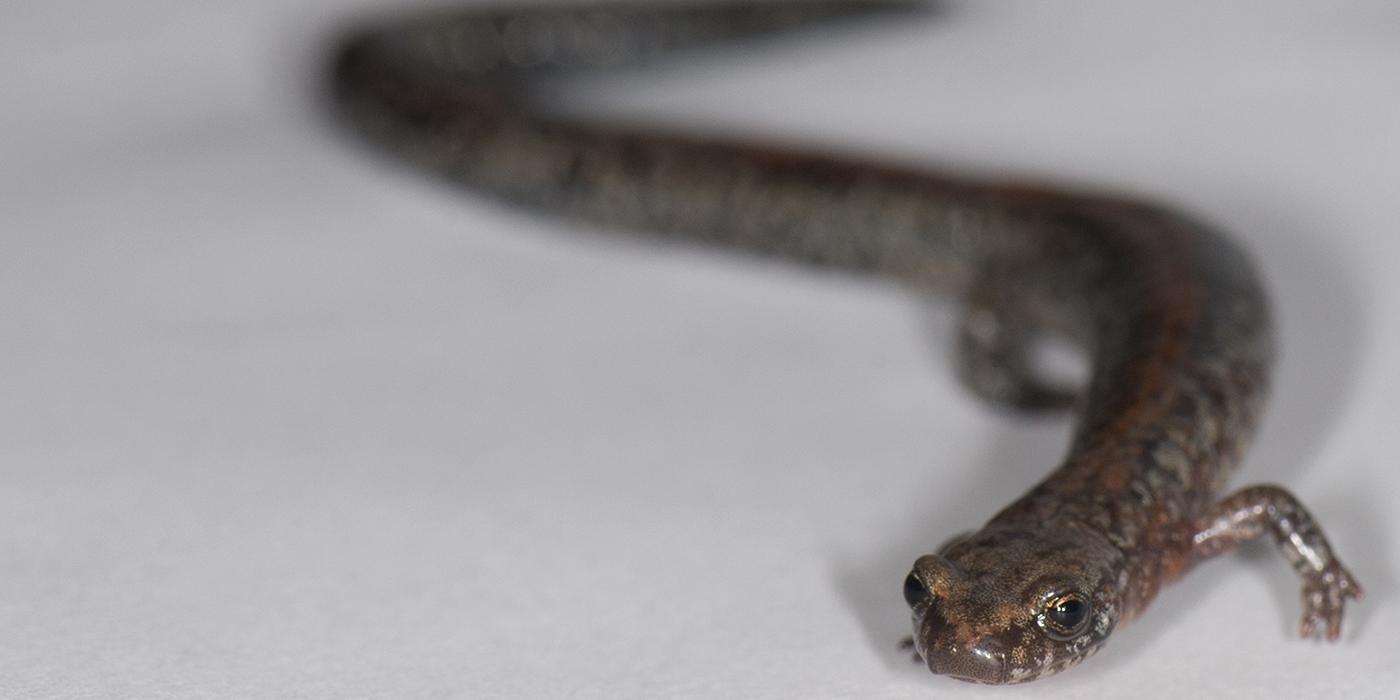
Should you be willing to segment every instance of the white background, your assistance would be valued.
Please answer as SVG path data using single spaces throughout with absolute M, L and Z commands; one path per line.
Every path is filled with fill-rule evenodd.
M 459 194 L 378 160 L 328 125 L 316 105 L 316 70 L 328 32 L 374 2 L 18 1 L 0 6 L 0 690 L 3 698 L 818 697 L 1396 697 L 1400 680 L 1396 586 L 1400 363 L 1400 4 L 1393 2 L 958 2 L 941 16 L 798 40 L 577 86 L 578 108 L 881 156 L 912 164 L 1129 190 L 1191 209 L 1225 227 L 1253 249 L 1276 297 L 1284 356 L 1265 430 L 1236 482 L 1281 481 L 1308 502 L 1368 591 L 1337 646 L 1295 640 L 1297 583 L 1267 546 L 1209 564 L 1175 587 L 1086 666 L 1029 688 L 986 689 L 930 676 L 894 648 L 907 626 L 899 585 L 912 559 L 1010 501 L 1056 462 L 1069 429 L 1065 421 L 1016 422 L 979 404 L 957 386 L 947 366 L 952 310 L 874 282 L 708 252 L 666 249 L 588 234 Z

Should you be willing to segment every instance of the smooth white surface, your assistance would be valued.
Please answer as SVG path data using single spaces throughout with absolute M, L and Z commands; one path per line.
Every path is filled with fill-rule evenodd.
M 879 284 L 714 254 L 654 248 L 578 232 L 453 193 L 375 160 L 321 121 L 309 78 L 327 31 L 372 2 L 112 3 L 91 1 L 0 6 L 0 698 L 693 697 L 1396 697 L 1400 618 L 1395 604 L 1400 380 L 1400 6 L 1393 2 L 958 3 L 942 18 L 788 43 L 576 88 L 580 107 L 873 153 L 931 167 L 952 166 L 1131 190 L 1189 207 L 1226 227 L 1253 248 L 1275 291 L 1284 356 L 1265 432 L 1236 483 L 1282 481 L 1311 505 L 1369 592 L 1337 646 L 1295 641 L 1296 582 L 1268 547 L 1211 564 L 1173 588 L 1084 668 L 1030 688 L 988 689 L 928 676 L 893 648 L 907 626 L 898 587 L 913 557 L 986 518 L 1051 467 L 1065 441 L 1065 422 L 1013 423 L 963 394 L 946 367 L 951 313 Z

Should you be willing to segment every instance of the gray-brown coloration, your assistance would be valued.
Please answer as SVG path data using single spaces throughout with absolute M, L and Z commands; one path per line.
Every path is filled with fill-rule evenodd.
M 537 107 L 524 79 L 532 73 L 628 63 L 714 39 L 754 36 L 833 17 L 913 9 L 915 2 L 816 1 L 644 8 L 636 6 L 479 10 L 374 26 L 349 36 L 335 60 L 334 91 L 338 108 L 356 127 L 404 158 L 453 180 L 519 204 L 594 224 L 752 250 L 793 260 L 869 272 L 965 298 L 967 310 L 959 344 L 964 381 L 982 396 L 1021 409 L 1075 408 L 1080 416 L 1068 454 L 1050 475 L 976 531 L 918 559 L 904 585 L 913 616 L 915 649 L 933 672 L 984 683 L 1022 682 L 1064 670 L 1096 652 L 1118 624 L 1138 617 L 1162 585 L 1237 544 L 1270 533 L 1303 582 L 1302 634 L 1337 638 L 1345 601 L 1362 593 L 1303 506 L 1279 487 L 1259 486 L 1218 497 L 1255 430 L 1267 389 L 1272 352 L 1269 310 L 1252 265 L 1233 244 L 1196 220 L 1154 206 L 1108 197 L 964 181 L 867 163 L 611 128 L 549 115 Z M 1082 346 L 1092 361 L 1088 385 L 1076 390 L 1049 385 L 1034 376 L 1028 348 L 1046 333 Z

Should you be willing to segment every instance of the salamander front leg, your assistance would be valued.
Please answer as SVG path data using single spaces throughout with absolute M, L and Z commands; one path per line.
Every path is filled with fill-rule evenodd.
M 1299 627 L 1300 637 L 1311 638 L 1322 624 L 1327 640 L 1338 640 L 1346 599 L 1361 600 L 1363 592 L 1351 574 L 1337 558 L 1315 520 L 1294 496 L 1278 486 L 1262 485 L 1242 489 L 1220 501 L 1209 514 L 1197 521 L 1191 551 L 1193 560 L 1199 562 L 1233 550 L 1242 543 L 1256 538 L 1267 532 L 1273 534 L 1276 545 L 1301 579 L 1303 611 Z

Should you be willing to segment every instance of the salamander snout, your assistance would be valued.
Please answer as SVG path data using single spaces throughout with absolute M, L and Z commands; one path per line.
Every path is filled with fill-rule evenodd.
M 945 675 L 959 680 L 987 684 L 1002 684 L 1007 682 L 1007 670 L 1005 648 L 998 640 L 989 638 L 976 641 L 970 644 L 948 648 L 933 648 L 925 650 L 924 655 L 928 668 L 935 674 Z M 950 640 L 956 637 L 948 631 L 935 628 L 941 623 L 941 617 L 931 616 L 925 619 L 925 634 L 927 639 Z
M 1001 684 L 1007 682 L 1006 646 L 993 634 L 988 634 L 988 626 L 980 617 L 981 602 L 962 571 L 955 565 L 937 554 L 920 558 L 905 583 L 905 597 L 914 616 L 916 649 L 933 673 L 950 676 L 959 680 L 990 684 Z

